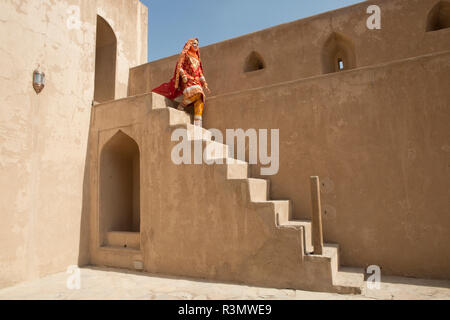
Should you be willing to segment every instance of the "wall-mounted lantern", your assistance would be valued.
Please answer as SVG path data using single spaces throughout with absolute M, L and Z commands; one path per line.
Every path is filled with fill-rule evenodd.
M 37 94 L 38 94 L 44 89 L 45 85 L 45 73 L 40 70 L 40 66 L 38 66 L 38 67 L 33 73 L 33 87 Z

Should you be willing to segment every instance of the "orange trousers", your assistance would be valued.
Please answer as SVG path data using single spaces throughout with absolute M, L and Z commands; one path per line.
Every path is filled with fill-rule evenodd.
M 194 115 L 201 118 L 203 113 L 204 108 L 204 104 L 201 93 L 199 93 L 189 98 L 184 100 L 183 103 L 187 105 L 188 104 L 194 103 Z

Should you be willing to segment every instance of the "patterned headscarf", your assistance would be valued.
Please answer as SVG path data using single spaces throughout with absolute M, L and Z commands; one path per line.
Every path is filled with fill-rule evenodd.
M 179 57 L 177 64 L 176 71 L 175 87 L 177 90 L 179 86 L 180 70 L 184 63 L 188 53 L 196 39 L 198 43 L 198 38 L 190 38 L 186 43 Z M 200 52 L 198 49 L 197 53 L 199 60 L 199 61 L 201 65 Z

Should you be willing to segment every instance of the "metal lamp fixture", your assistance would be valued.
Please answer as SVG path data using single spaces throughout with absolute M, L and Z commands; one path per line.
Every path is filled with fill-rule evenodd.
M 45 73 L 40 70 L 40 65 L 38 65 L 38 67 L 33 73 L 33 87 L 37 94 L 38 94 L 44 89 L 45 85 Z

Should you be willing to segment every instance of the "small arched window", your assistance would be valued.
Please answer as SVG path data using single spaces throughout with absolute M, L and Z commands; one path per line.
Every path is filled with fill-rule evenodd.
M 354 45 L 351 39 L 343 35 L 337 33 L 333 33 L 327 40 L 324 45 L 322 52 L 322 61 L 323 73 L 331 73 L 351 69 L 356 67 L 356 58 Z
M 428 32 L 435 31 L 443 29 L 450 28 L 450 1 L 439 1 L 431 10 L 428 15 L 427 20 L 426 31 Z
M 265 64 L 263 59 L 260 54 L 254 51 L 250 53 L 250 54 L 246 59 L 244 67 L 244 71 L 245 73 L 250 72 L 261 70 L 265 68 Z

